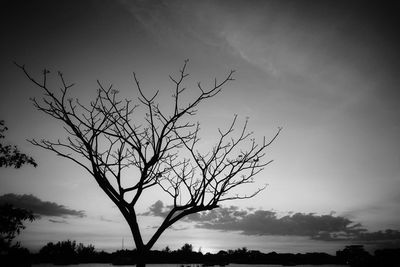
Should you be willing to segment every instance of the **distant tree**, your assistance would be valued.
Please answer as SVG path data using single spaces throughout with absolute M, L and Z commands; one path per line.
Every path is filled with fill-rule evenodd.
M 181 251 L 183 253 L 189 253 L 193 252 L 193 246 L 190 244 L 187 243 L 183 245 L 179 251 Z
M 162 251 L 168 253 L 172 252 L 170 251 L 172 250 L 168 247 L 170 246 L 166 246 Z
M 26 248 L 22 248 L 19 242 L 12 244 L 13 240 L 25 228 L 24 221 L 33 221 L 35 217 L 32 212 L 22 208 L 18 208 L 8 203 L 0 204 L 0 262 L 5 266 L 30 266 L 30 253 Z M 5 125 L 4 120 L 0 120 L 0 167 L 10 167 L 19 168 L 25 164 L 30 164 L 36 167 L 37 165 L 33 158 L 25 154 L 20 152 L 17 146 L 3 143 L 3 139 L 5 138 L 5 133 L 8 129 Z
M 91 262 L 91 261 L 95 260 L 97 255 L 95 251 L 95 247 L 91 244 L 86 246 L 82 243 L 77 244 L 76 241 L 67 240 L 65 241 L 60 241 L 56 243 L 50 242 L 41 248 L 39 252 L 39 256 L 42 261 L 63 264 Z
M 336 254 L 337 258 L 341 260 L 342 263 L 348 264 L 351 266 L 369 266 L 368 262 L 369 263 L 371 259 L 371 255 L 365 250 L 363 245 L 350 245 L 345 247 L 345 249 L 337 251 Z
M 12 247 L 12 242 L 13 240 L 25 227 L 23 223 L 25 221 L 30 221 L 32 222 L 35 218 L 32 212 L 28 211 L 24 209 L 17 208 L 7 203 L 0 205 L 0 251 L 5 251 Z M 15 247 L 19 247 L 19 242 L 13 245 Z
M 25 154 L 20 152 L 16 145 L 6 145 L 4 144 L 0 141 L 0 167 L 7 167 L 14 166 L 14 168 L 19 168 L 24 164 L 30 164 L 36 167 L 37 165 L 33 158 Z M 0 140 L 6 138 L 5 137 L 4 133 L 9 129 L 5 126 L 4 120 L 0 120 Z
M 200 124 L 193 121 L 198 107 L 203 102 L 219 94 L 223 86 L 233 80 L 233 70 L 221 81 L 215 80 L 208 90 L 201 83 L 197 83 L 198 95 L 185 104 L 184 83 L 188 76 L 186 60 L 177 77 L 169 77 L 174 86 L 170 112 L 165 111 L 157 102 L 158 91 L 152 96 L 146 96 L 135 74 L 134 78 L 138 92 L 138 103 L 133 105 L 132 100 L 118 98 L 118 91 L 111 86 L 105 86 L 98 81 L 99 88 L 95 99 L 87 105 L 69 97 L 68 92 L 74 85 L 67 82 L 61 72 L 58 73 L 61 85 L 61 92 L 57 93 L 48 86 L 47 79 L 49 71 L 44 69 L 41 81 L 32 77 L 23 65 L 18 65 L 31 82 L 43 90 L 44 95 L 41 101 L 32 99 L 37 109 L 62 122 L 67 135 L 65 140 L 52 141 L 48 140 L 31 140 L 32 144 L 54 152 L 58 155 L 70 159 L 90 173 L 102 189 L 120 210 L 130 227 L 140 260 L 145 261 L 146 255 L 164 231 L 177 221 L 190 214 L 215 209 L 222 201 L 252 198 L 266 187 L 261 187 L 248 195 L 240 195 L 235 193 L 240 186 L 254 182 L 255 175 L 271 162 L 263 160 L 266 148 L 275 140 L 281 129 L 268 141 L 264 138 L 260 144 L 256 142 L 252 132 L 247 131 L 247 119 L 235 136 L 234 131 L 237 126 L 236 114 L 226 130 L 217 129 L 219 135 L 214 146 L 204 153 L 199 150 Z M 171 197 L 171 205 L 162 223 L 147 243 L 143 240 L 137 220 L 136 204 L 146 191 L 156 186 Z M 139 175 L 128 177 L 132 180 L 126 184 L 125 176 L 130 168 L 136 169 Z
M 85 257 L 89 256 L 93 254 L 95 250 L 95 247 L 91 244 L 87 246 L 83 245 L 85 244 L 79 243 L 77 247 L 76 246 L 76 251 L 79 257 Z
M 25 228 L 22 222 L 27 220 L 32 221 L 36 218 L 35 217 L 32 212 L 24 209 L 15 207 L 10 204 L 6 203 L 0 205 L 0 235 L 1 249 L 5 249 L 11 247 L 12 240 L 19 234 L 21 230 Z M 14 168 L 20 168 L 24 164 L 30 164 L 36 167 L 37 165 L 33 158 L 22 153 L 18 150 L 17 146 L 13 145 L 6 145 L 2 143 L 2 142 L 5 137 L 5 133 L 8 129 L 5 125 L 4 120 L 0 120 L 0 167 L 7 167 L 14 166 Z M 19 247 L 19 242 L 13 246 Z

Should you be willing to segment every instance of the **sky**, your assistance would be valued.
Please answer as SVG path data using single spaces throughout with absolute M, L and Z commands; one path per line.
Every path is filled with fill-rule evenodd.
M 235 113 L 241 123 L 249 118 L 249 127 L 258 139 L 273 136 L 279 127 L 284 128 L 276 141 L 268 149 L 266 157 L 274 162 L 258 175 L 254 187 L 245 188 L 246 192 L 268 184 L 266 189 L 250 200 L 225 202 L 219 209 L 186 218 L 166 231 L 155 246 L 155 250 L 168 246 L 174 250 L 187 243 L 204 252 L 243 247 L 262 251 L 293 252 L 318 251 L 332 253 L 348 244 L 363 244 L 368 248 L 400 246 L 400 110 L 399 75 L 400 59 L 399 4 L 394 1 L 185 1 L 142 0 L 132 1 L 22 1 L 2 1 L 0 56 L 0 118 L 7 124 L 6 141 L 35 158 L 38 167 L 25 166 L 20 169 L 0 168 L 0 204 L 7 201 L 32 210 L 40 217 L 26 228 L 18 238 L 22 245 L 36 251 L 48 242 L 72 239 L 109 251 L 117 249 L 134 247 L 128 226 L 116 208 L 86 171 L 70 161 L 29 143 L 27 139 L 62 139 L 66 135 L 61 123 L 36 110 L 30 101 L 32 97 L 41 98 L 41 91 L 33 85 L 13 63 L 24 64 L 30 73 L 39 79 L 44 68 L 51 70 L 49 81 L 54 91 L 60 90 L 56 72 L 62 71 L 65 79 L 76 84 L 71 90 L 71 96 L 86 104 L 96 96 L 97 80 L 118 89 L 123 97 L 135 99 L 137 95 L 132 73 L 136 73 L 145 93 L 150 95 L 160 90 L 158 101 L 167 107 L 170 103 L 173 85 L 167 76 L 176 74 L 188 58 L 187 99 L 196 96 L 196 82 L 209 86 L 215 78 L 222 80 L 231 70 L 235 70 L 234 81 L 228 83 L 220 94 L 200 106 L 197 117 L 202 126 L 202 143 L 207 150 L 214 142 L 218 127 L 227 128 Z M 145 196 L 138 207 L 140 224 L 146 240 L 165 215 L 169 201 L 166 196 L 152 192 Z

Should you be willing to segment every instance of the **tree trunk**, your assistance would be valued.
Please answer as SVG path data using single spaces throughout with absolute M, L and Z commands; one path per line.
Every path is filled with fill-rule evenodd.
M 136 248 L 136 250 L 133 255 L 134 257 L 134 262 L 136 262 L 136 266 L 139 267 L 145 267 L 148 259 L 149 249 L 144 245 L 136 218 L 135 210 L 132 207 L 127 214 L 123 208 L 119 209 L 123 212 L 122 213 L 124 216 L 129 225 Z
M 143 249 L 138 249 L 136 252 L 136 258 L 135 256 L 136 266 L 139 267 L 145 267 L 148 259 L 148 252 L 147 250 L 142 248 Z

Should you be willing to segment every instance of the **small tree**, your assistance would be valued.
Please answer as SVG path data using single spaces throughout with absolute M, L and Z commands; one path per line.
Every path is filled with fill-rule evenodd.
M 33 158 L 25 154 L 20 152 L 16 145 L 6 145 L 0 142 L 0 167 L 7 167 L 14 166 L 15 169 L 19 168 L 24 164 L 30 164 L 36 167 L 37 165 Z M 3 120 L 0 120 L 0 139 L 4 139 L 5 137 L 4 133 L 8 130 Z
M 8 203 L 0 204 L 0 251 L 5 251 L 12 247 L 12 241 L 25 227 L 23 223 L 25 221 L 34 221 L 35 217 L 32 212 L 21 208 L 17 208 Z M 20 246 L 17 242 L 14 247 L 18 248 Z
M 20 234 L 21 230 L 25 229 L 24 222 L 27 221 L 31 221 L 32 222 L 35 218 L 32 212 L 24 209 L 15 207 L 7 203 L 0 204 L 0 260 L 1 266 L 31 266 L 31 260 L 29 251 L 25 248 L 21 247 L 19 242 L 13 242 L 16 236 Z
M 0 204 L 0 253 L 11 248 L 20 248 L 19 242 L 11 246 L 13 239 L 19 234 L 21 230 L 25 229 L 23 222 L 28 220 L 32 222 L 35 218 L 32 212 L 24 209 L 15 207 L 13 205 L 6 203 Z M 5 125 L 4 120 L 0 120 L 0 167 L 10 167 L 12 166 L 17 169 L 21 167 L 25 164 L 29 164 L 36 167 L 37 165 L 33 158 L 25 154 L 20 152 L 16 145 L 4 145 L 2 142 L 5 137 L 5 133 L 8 129 Z
M 134 78 L 138 92 L 138 104 L 133 105 L 131 100 L 118 98 L 118 92 L 111 87 L 105 87 L 98 81 L 99 88 L 95 99 L 87 105 L 68 97 L 68 92 L 73 85 L 67 82 L 62 73 L 58 72 L 61 85 L 61 92 L 57 93 L 49 88 L 47 82 L 48 70 L 43 70 L 43 79 L 39 81 L 31 76 L 23 65 L 18 65 L 30 81 L 43 90 L 44 96 L 41 101 L 32 98 L 35 108 L 64 123 L 64 128 L 68 136 L 64 141 L 31 140 L 32 144 L 54 152 L 77 163 L 92 175 L 102 189 L 120 210 L 130 227 L 139 257 L 144 261 L 146 254 L 153 246 L 163 232 L 170 226 L 187 215 L 216 208 L 221 201 L 252 198 L 265 188 L 261 187 L 249 195 L 232 194 L 234 190 L 240 186 L 254 182 L 254 176 L 272 161 L 263 161 L 266 148 L 275 140 L 281 129 L 268 142 L 265 138 L 260 144 L 256 143 L 252 132 L 247 131 L 247 119 L 236 136 L 232 135 L 238 122 L 236 114 L 226 130 L 218 129 L 219 137 L 213 147 L 206 154 L 198 151 L 200 124 L 192 122 L 200 103 L 209 99 L 220 93 L 223 86 L 233 80 L 233 70 L 220 82 L 215 79 L 213 85 L 207 89 L 197 82 L 198 95 L 185 105 L 181 99 L 186 89 L 183 84 L 188 76 L 186 60 L 178 76 L 170 78 L 174 86 L 171 111 L 167 112 L 161 108 L 157 101 L 158 91 L 150 97 L 146 96 L 135 74 Z M 171 197 L 172 204 L 162 223 L 147 243 L 143 241 L 137 220 L 137 212 L 135 207 L 142 195 L 149 189 L 157 186 Z M 134 168 L 139 171 L 138 177 L 129 177 L 132 181 L 131 185 L 125 187 L 121 179 L 128 168 Z M 134 116 L 140 113 L 139 107 L 143 107 L 145 111 L 144 119 L 140 120 Z
M 188 254 L 189 253 L 193 252 L 193 246 L 190 244 L 186 243 L 180 248 L 182 249 L 179 249 L 180 252 Z

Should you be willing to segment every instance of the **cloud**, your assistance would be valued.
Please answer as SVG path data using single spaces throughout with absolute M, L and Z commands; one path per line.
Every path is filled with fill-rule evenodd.
M 239 231 L 246 235 L 283 235 L 306 236 L 317 238 L 323 233 L 349 232 L 352 231 L 366 231 L 360 227 L 360 225 L 356 225 L 349 219 L 342 217 L 336 217 L 332 215 L 321 215 L 296 213 L 278 218 L 276 211 L 256 210 L 251 212 L 244 210 L 240 210 L 236 207 L 232 206 L 217 209 L 187 218 L 190 220 L 197 222 L 197 227 L 201 228 L 214 229 L 228 231 Z
M 54 223 L 64 224 L 68 224 L 69 223 L 65 220 L 58 220 L 50 219 L 47 221 Z
M 159 200 L 149 207 L 149 210 L 150 211 L 139 214 L 139 215 L 144 216 L 153 216 L 165 218 L 167 215 L 171 207 L 172 206 L 164 206 L 164 205 L 162 201 Z
M 334 216 L 333 214 L 325 215 L 318 215 L 311 213 L 307 214 L 301 213 L 293 213 L 279 218 L 275 211 L 257 210 L 252 211 L 244 210 L 240 210 L 234 206 L 229 207 L 225 207 L 202 213 L 190 216 L 186 219 L 196 223 L 196 227 L 200 228 L 213 229 L 227 231 L 238 231 L 246 235 L 273 235 L 296 236 L 307 236 L 314 240 L 331 241 L 335 241 L 344 240 L 366 242 L 390 241 L 400 241 L 400 231 L 394 230 L 389 230 L 374 232 L 368 232 L 362 225 L 342 216 Z
M 118 221 L 106 218 L 107 217 L 101 216 L 100 215 L 99 220 L 102 221 L 107 222 L 118 223 Z
M 52 202 L 47 201 L 43 201 L 37 197 L 31 194 L 29 195 L 25 194 L 23 195 L 19 195 L 10 193 L 0 196 L 0 204 L 8 203 L 14 205 L 15 207 L 22 208 L 32 211 L 35 215 L 62 217 L 66 216 L 85 217 L 85 213 L 81 210 L 77 210 L 69 209 L 62 205 Z
M 358 240 L 367 241 L 377 241 L 375 240 L 384 241 L 397 240 L 398 244 L 400 241 L 400 231 L 388 229 L 384 231 L 370 232 L 361 233 L 358 237 Z
M 188 215 L 182 221 L 193 223 L 198 228 L 226 231 L 234 231 L 239 232 L 244 235 L 273 236 L 299 236 L 308 237 L 313 240 L 330 241 L 345 241 L 368 242 L 376 243 L 379 242 L 391 242 L 400 243 L 400 231 L 394 230 L 389 230 L 374 232 L 368 232 L 362 225 L 342 216 L 336 216 L 332 213 L 328 215 L 319 215 L 312 213 L 292 213 L 279 217 L 276 211 L 249 209 L 241 209 L 235 206 L 222 207 L 209 211 Z M 141 214 L 149 216 L 165 217 L 170 206 L 166 206 L 159 200 L 150 207 L 148 212 Z

